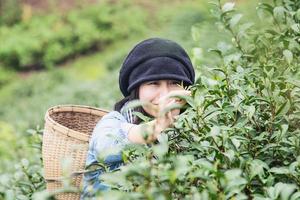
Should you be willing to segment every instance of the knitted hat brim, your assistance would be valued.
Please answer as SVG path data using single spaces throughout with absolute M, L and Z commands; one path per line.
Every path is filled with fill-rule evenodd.
M 139 86 L 145 82 L 157 80 L 174 80 L 181 81 L 186 85 L 190 85 L 194 83 L 189 79 L 187 75 L 188 73 L 186 69 L 183 65 L 182 63 L 175 59 L 167 57 L 156 57 L 151 59 L 150 59 L 141 64 L 133 70 L 129 78 L 130 85 L 128 87 L 127 93 L 128 91 L 128 93 Z

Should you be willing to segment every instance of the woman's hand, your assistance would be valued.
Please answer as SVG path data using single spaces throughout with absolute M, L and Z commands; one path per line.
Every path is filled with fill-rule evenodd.
M 180 113 L 180 110 L 176 107 L 185 105 L 186 104 L 185 100 L 181 99 L 175 96 L 187 96 L 191 95 L 191 92 L 186 90 L 175 90 L 170 92 L 166 95 L 160 98 L 159 103 L 157 110 L 157 115 L 155 120 L 154 121 L 154 134 L 155 140 L 157 137 L 161 132 L 167 128 L 172 127 L 174 122 L 176 118 Z
M 186 90 L 175 90 L 170 92 L 166 95 L 160 98 L 158 106 L 150 105 L 156 112 L 155 119 L 149 122 L 142 124 L 137 125 L 133 124 L 125 124 L 125 127 L 122 127 L 126 130 L 128 130 L 128 139 L 132 142 L 141 144 L 150 143 L 156 140 L 163 130 L 172 126 L 177 116 L 179 115 L 180 111 L 177 106 L 182 106 L 187 103 L 184 100 L 174 96 L 187 96 L 191 95 L 191 92 Z M 145 140 L 142 134 L 146 132 L 149 133 L 147 138 Z

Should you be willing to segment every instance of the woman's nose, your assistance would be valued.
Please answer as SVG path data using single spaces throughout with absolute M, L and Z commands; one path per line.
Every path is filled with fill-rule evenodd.
M 169 91 L 169 89 L 167 85 L 161 85 L 159 88 L 159 96 L 161 97 L 167 95 Z

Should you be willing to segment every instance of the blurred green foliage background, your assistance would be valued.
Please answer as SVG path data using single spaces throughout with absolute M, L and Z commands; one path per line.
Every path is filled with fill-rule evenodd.
M 216 62 L 208 51 L 209 48 L 216 47 L 219 41 L 232 40 L 226 33 L 218 30 L 218 26 L 210 13 L 211 6 L 206 0 L 127 0 L 85 1 L 81 0 L 67 1 L 62 5 L 55 0 L 50 0 L 40 4 L 36 1 L 8 0 L 0 0 L 0 161 L 0 198 L 15 199 L 26 199 L 35 192 L 44 189 L 44 183 L 40 180 L 42 172 L 39 145 L 43 124 L 44 114 L 49 107 L 62 104 L 79 104 L 93 106 L 111 110 L 114 103 L 121 98 L 118 86 L 118 70 L 128 51 L 139 41 L 149 37 L 162 37 L 174 40 L 184 46 L 190 55 L 201 54 L 201 59 L 195 63 L 195 67 L 212 65 Z M 250 18 L 257 21 L 255 7 L 257 1 L 239 0 L 236 5 L 246 14 L 245 18 Z M 192 38 L 192 26 L 199 33 L 196 44 Z M 24 170 L 32 170 L 32 176 L 27 176 Z M 4 186 L 6 185 L 11 185 L 10 191 Z M 201 47 L 193 50 L 194 46 Z M 39 184 L 35 185 L 33 179 Z

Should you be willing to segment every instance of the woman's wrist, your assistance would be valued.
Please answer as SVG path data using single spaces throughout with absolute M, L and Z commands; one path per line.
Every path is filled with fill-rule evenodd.
M 128 133 L 128 137 L 129 141 L 134 142 L 132 143 L 137 143 L 141 144 L 150 143 L 156 140 L 158 136 L 164 129 L 164 128 L 159 125 L 156 119 L 149 122 L 143 124 L 135 125 L 134 125 L 127 127 Z
M 153 121 L 153 134 L 155 135 L 159 135 L 164 129 L 158 122 L 156 119 L 154 120 Z

